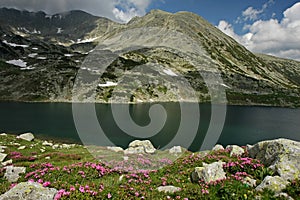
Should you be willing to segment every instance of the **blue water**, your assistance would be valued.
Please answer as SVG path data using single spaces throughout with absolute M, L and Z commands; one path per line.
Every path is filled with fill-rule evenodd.
M 1 112 L 0 119 L 0 132 L 13 133 L 17 134 L 25 132 L 32 132 L 38 137 L 45 139 L 51 139 L 60 141 L 81 143 L 83 133 L 86 140 L 83 142 L 92 144 L 101 145 L 101 139 L 99 139 L 97 130 L 93 128 L 90 124 L 93 120 L 89 110 L 84 108 L 84 104 L 81 105 L 83 118 L 82 123 L 84 127 L 85 133 L 78 132 L 74 123 L 72 112 L 72 104 L 66 103 L 29 103 L 7 102 L 0 102 L 0 108 Z M 300 109 L 267 107 L 247 106 L 227 106 L 227 110 L 225 124 L 217 143 L 224 145 L 233 144 L 241 145 L 252 144 L 262 140 L 273 139 L 282 137 L 300 141 Z M 107 137 L 112 143 L 119 146 L 126 147 L 130 141 L 138 138 L 125 133 L 115 122 L 111 110 L 111 105 L 105 104 L 96 104 L 95 108 L 97 116 L 98 123 Z M 181 112 L 178 103 L 160 103 L 165 108 L 167 115 L 167 119 L 161 130 L 155 135 L 151 137 L 142 139 L 150 139 L 154 145 L 158 148 L 162 147 L 175 137 L 180 123 Z M 192 137 L 192 132 L 187 129 L 184 137 L 192 140 L 189 150 L 196 151 L 200 148 L 210 123 L 211 111 L 211 105 L 207 104 L 198 104 L 201 118 L 193 118 L 193 111 L 187 117 L 189 121 L 194 120 L 199 123 L 196 137 Z M 135 123 L 140 126 L 145 126 L 151 122 L 148 113 L 151 104 L 140 104 L 138 105 L 129 105 L 130 116 Z M 124 122 L 129 119 L 123 118 Z

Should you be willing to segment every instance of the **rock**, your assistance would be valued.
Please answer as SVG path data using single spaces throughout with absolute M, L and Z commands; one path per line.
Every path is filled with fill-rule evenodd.
M 252 187 L 256 187 L 256 180 L 249 177 L 245 177 L 242 181 L 243 183 L 248 185 Z
M 192 172 L 191 177 L 192 182 L 199 182 L 197 181 L 202 180 L 206 183 L 208 183 L 212 181 L 216 181 L 217 180 L 226 178 L 226 175 L 223 169 L 224 162 L 218 161 L 220 162 L 216 162 L 209 164 L 203 163 L 203 167 L 196 167 L 194 171 Z
M 170 150 L 169 148 L 169 153 L 172 154 L 181 154 L 182 153 L 182 149 L 181 146 L 176 146 L 172 147 Z
M 169 185 L 171 186 L 161 186 L 156 189 L 160 192 L 170 193 L 173 193 L 181 191 L 181 188 L 173 186 Z
M 124 161 L 126 161 L 130 158 L 127 156 L 125 156 L 123 157 Z
M 124 175 L 121 175 L 118 180 L 119 182 L 123 182 L 122 181 L 124 177 Z
M 26 172 L 26 168 L 25 167 L 21 167 L 7 166 L 6 169 L 6 173 L 5 171 L 4 177 L 10 182 L 17 182 L 20 176 L 19 175 L 19 174 L 24 173 Z
M 280 199 L 291 200 L 295 200 L 293 198 L 286 193 L 282 193 L 284 192 L 277 194 L 276 193 L 275 197 L 279 197 Z
M 43 153 L 47 150 L 44 149 L 40 149 L 41 153 Z
M 107 149 L 115 152 L 123 152 L 124 150 L 120 147 L 118 147 L 108 146 Z
M 0 136 L 7 136 L 7 134 L 5 133 L 1 133 Z
M 27 147 L 25 146 L 21 146 L 17 149 L 19 150 L 23 150 Z
M 226 146 L 226 149 L 230 149 L 230 157 L 235 156 L 233 155 L 237 156 L 240 156 L 245 152 L 244 149 L 236 145 L 230 145 Z
M 52 157 L 48 156 L 44 158 L 47 160 L 50 160 L 51 158 Z
M 151 154 L 155 153 L 156 150 L 152 144 L 149 140 L 139 141 L 141 140 L 136 140 L 130 143 L 128 148 L 123 152 L 126 154 L 137 154 L 144 153 Z
M 279 174 L 283 179 L 288 180 L 294 180 L 300 178 L 300 142 L 298 142 L 286 139 L 277 139 L 275 140 L 262 141 L 256 144 L 251 148 L 248 149 L 249 155 L 250 157 L 258 159 L 266 166 L 273 170 L 274 172 Z
M 224 147 L 222 145 L 218 144 L 217 144 L 213 147 L 212 151 L 215 151 L 224 150 Z
M 7 154 L 1 153 L 0 154 L 0 162 L 4 161 L 7 156 Z
M 12 164 L 13 162 L 11 158 L 10 160 L 8 160 L 4 162 L 0 163 L 3 165 L 1 166 L 6 166 Z
M 30 142 L 30 141 L 34 140 L 35 137 L 34 136 L 32 133 L 25 133 L 20 135 L 16 137 L 19 139 L 22 139 Z
M 41 184 L 34 182 L 24 182 L 18 184 L 7 192 L 0 196 L 0 200 L 14 200 L 12 199 L 19 200 L 45 200 L 53 200 L 55 195 L 56 195 L 57 191 L 56 189 L 52 188 L 43 187 Z
M 264 189 L 268 189 L 274 191 L 275 193 L 279 193 L 284 189 L 285 189 L 289 182 L 278 176 L 269 176 L 265 177 L 261 184 L 256 187 L 257 192 L 258 191 L 262 191 Z
M 60 145 L 56 144 L 52 146 L 52 149 L 58 149 L 60 147 L 58 146 Z
M 46 141 L 45 141 L 41 144 L 44 146 L 53 146 L 53 143 Z

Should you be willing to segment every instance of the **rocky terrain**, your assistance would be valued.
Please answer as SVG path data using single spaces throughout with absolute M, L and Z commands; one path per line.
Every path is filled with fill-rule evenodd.
M 225 148 L 221 145 L 217 145 L 210 151 L 190 152 L 178 146 L 164 151 L 157 149 L 148 140 L 142 141 L 132 141 L 125 150 L 119 147 L 94 147 L 94 151 L 87 151 L 88 147 L 75 144 L 63 144 L 50 141 L 39 140 L 31 133 L 27 133 L 16 136 L 3 133 L 0 137 L 0 180 L 1 184 L 0 193 L 0 199 L 4 200 L 17 199 L 42 199 L 46 200 L 59 199 L 181 199 L 185 200 L 200 199 L 300 199 L 300 159 L 300 142 L 284 139 L 280 139 L 265 141 L 243 147 L 235 145 L 229 145 Z
M 0 10 L 0 55 L 0 100 L 21 101 L 61 101 L 68 102 L 72 101 L 91 102 L 127 102 L 192 101 L 236 104 L 251 105 L 299 106 L 300 86 L 300 62 L 252 53 L 199 16 L 189 12 L 180 12 L 173 14 L 158 10 L 152 11 L 143 17 L 137 17 L 133 19 L 126 25 L 116 23 L 104 18 L 96 17 L 81 11 L 75 11 L 53 15 L 48 15 L 42 12 L 35 13 L 4 8 Z

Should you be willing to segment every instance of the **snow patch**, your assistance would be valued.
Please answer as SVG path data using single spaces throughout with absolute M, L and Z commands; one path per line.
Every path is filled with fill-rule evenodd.
M 63 29 L 61 28 L 57 28 L 57 34 L 61 34 L 63 31 Z
M 37 56 L 39 54 L 35 53 L 32 53 L 28 55 L 28 57 L 33 58 Z
M 3 40 L 3 44 L 4 43 L 10 46 L 15 47 L 19 47 L 28 48 L 29 46 L 28 45 L 24 45 L 7 42 L 6 40 Z
M 52 19 L 52 15 L 45 15 L 45 18 Z
M 32 50 L 39 50 L 37 49 L 39 48 L 36 47 L 32 48 Z
M 175 73 L 170 69 L 164 69 L 163 72 L 168 75 L 173 76 L 179 76 Z
M 24 68 L 27 67 L 27 62 L 24 61 L 20 59 L 16 60 L 10 60 L 5 62 L 9 64 L 10 64 Z
M 92 42 L 99 38 L 100 37 L 96 37 L 94 38 L 88 38 L 83 40 L 79 39 L 77 39 L 77 44 L 83 43 L 87 43 Z
M 98 84 L 99 87 L 107 87 L 116 86 L 119 84 L 109 81 L 108 81 L 104 84 Z
M 230 89 L 230 87 L 223 83 L 220 85 Z
M 74 56 L 74 54 L 64 54 L 65 57 L 70 57 Z
M 42 60 L 48 59 L 45 57 L 37 57 L 37 59 Z

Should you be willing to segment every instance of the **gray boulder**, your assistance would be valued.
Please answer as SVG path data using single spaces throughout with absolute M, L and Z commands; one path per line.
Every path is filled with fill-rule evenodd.
M 8 181 L 12 183 L 13 182 L 17 182 L 20 176 L 20 174 L 24 173 L 26 172 L 26 168 L 24 167 L 20 167 L 8 166 L 6 167 L 6 171 L 4 175 L 4 176 Z
M 294 180 L 300 177 L 300 142 L 298 142 L 286 139 L 277 139 L 275 140 L 263 141 L 256 144 L 248 149 L 250 157 L 255 158 L 261 160 L 263 164 L 271 169 L 275 172 L 279 174 L 283 179 L 288 180 Z
M 161 186 L 156 189 L 160 192 L 170 193 L 173 193 L 181 191 L 181 188 L 173 186 L 169 185 L 171 186 Z
M 208 183 L 212 181 L 216 181 L 217 180 L 226 178 L 226 174 L 223 169 L 224 162 L 218 161 L 220 162 L 216 162 L 209 164 L 203 163 L 203 167 L 196 167 L 194 171 L 192 172 L 191 177 L 192 182 L 199 182 L 197 181 L 202 180 L 206 183 Z
M 269 176 L 265 177 L 261 184 L 256 187 L 255 189 L 258 191 L 262 191 L 264 189 L 268 189 L 274 191 L 275 193 L 279 193 L 284 189 L 285 189 L 289 182 L 278 176 Z
M 230 149 L 230 157 L 235 156 L 233 155 L 237 156 L 240 156 L 245 152 L 244 149 L 236 145 L 229 145 L 225 148 L 228 149 Z
M 170 150 L 169 148 L 169 153 L 172 154 L 181 154 L 182 153 L 182 149 L 181 146 L 176 146 L 172 147 Z
M 115 152 L 123 152 L 124 150 L 120 147 L 108 146 L 107 149 L 112 151 Z
M 7 156 L 7 154 L 1 153 L 0 154 L 0 162 L 3 162 Z
M 22 139 L 27 141 L 31 141 L 34 140 L 35 137 L 34 136 L 32 133 L 26 133 L 22 134 L 18 136 L 17 137 L 17 138 Z
M 128 148 L 123 152 L 126 154 L 138 154 L 142 153 L 151 154 L 155 153 L 156 150 L 152 144 L 149 140 L 145 140 L 141 141 L 140 140 L 136 140 L 130 143 Z
M 55 195 L 56 195 L 57 191 L 56 189 L 52 188 L 43 187 L 41 184 L 34 182 L 24 182 L 18 184 L 7 192 L 0 196 L 0 200 L 53 200 Z
M 212 151 L 215 151 L 224 150 L 224 147 L 222 145 L 218 144 L 217 144 L 213 147 Z

